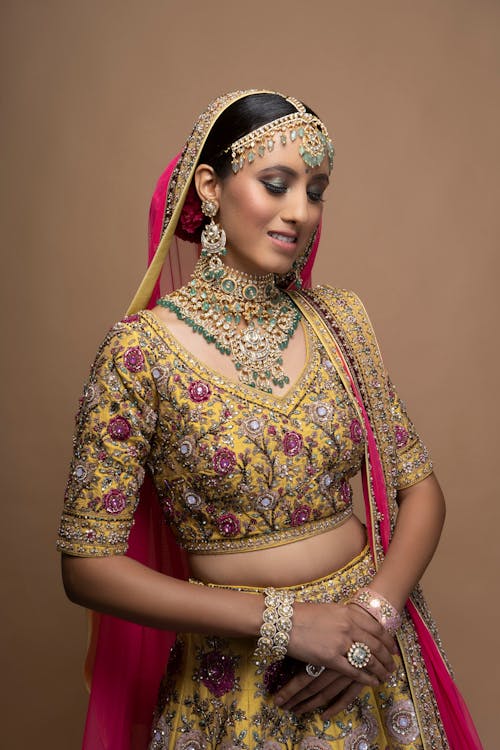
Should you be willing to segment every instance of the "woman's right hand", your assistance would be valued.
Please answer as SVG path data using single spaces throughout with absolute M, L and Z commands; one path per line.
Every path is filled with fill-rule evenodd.
M 357 682 L 373 686 L 385 681 L 395 668 L 395 663 L 391 654 L 397 652 L 395 641 L 373 617 L 355 605 L 321 604 L 296 602 L 294 606 L 293 624 L 288 647 L 288 654 L 307 664 L 322 665 Z M 347 658 L 347 652 L 355 641 L 366 644 L 372 653 L 366 668 L 359 669 L 351 665 Z

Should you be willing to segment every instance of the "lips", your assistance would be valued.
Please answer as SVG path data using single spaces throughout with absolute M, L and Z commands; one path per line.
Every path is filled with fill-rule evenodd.
M 270 237 L 278 241 L 291 245 L 295 245 L 297 242 L 297 234 L 279 232 L 269 231 L 268 234 Z

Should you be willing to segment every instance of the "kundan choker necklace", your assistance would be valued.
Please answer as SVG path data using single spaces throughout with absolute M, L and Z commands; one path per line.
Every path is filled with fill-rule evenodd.
M 271 393 L 273 386 L 283 387 L 290 382 L 283 370 L 282 351 L 286 349 L 301 319 L 301 313 L 289 296 L 274 284 L 274 275 L 252 276 L 235 270 L 225 265 L 214 269 L 207 258 L 201 257 L 196 266 L 191 281 L 185 286 L 158 300 L 158 304 L 172 311 L 196 332 L 202 334 L 208 343 L 213 343 L 220 352 L 231 357 L 237 370 L 241 382 Z

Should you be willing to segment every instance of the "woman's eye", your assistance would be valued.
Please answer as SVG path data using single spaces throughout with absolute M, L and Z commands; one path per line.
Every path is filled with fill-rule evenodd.
M 312 191 L 308 191 L 308 198 L 313 202 L 324 202 L 323 195 L 323 193 L 316 192 Z
M 281 183 L 276 183 L 268 182 L 264 181 L 263 184 L 267 191 L 273 194 L 282 194 L 286 192 L 288 188 L 285 184 Z

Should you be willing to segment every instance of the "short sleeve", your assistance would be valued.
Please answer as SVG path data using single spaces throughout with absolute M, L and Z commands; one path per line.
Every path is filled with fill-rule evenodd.
M 413 423 L 409 417 L 404 404 L 398 395 L 392 383 L 389 378 L 388 384 L 391 409 L 392 424 L 396 444 L 397 462 L 397 480 L 396 485 L 398 490 L 404 489 L 417 483 L 432 473 L 433 467 L 428 451 L 418 434 Z
M 157 418 L 156 393 L 148 359 L 148 353 L 139 331 L 130 324 L 123 322 L 117 324 L 109 333 L 98 352 L 82 397 L 77 420 L 74 447 L 57 545 L 61 552 L 81 556 L 102 556 L 125 553 L 144 471 Z

